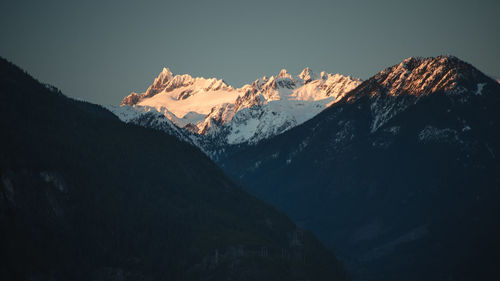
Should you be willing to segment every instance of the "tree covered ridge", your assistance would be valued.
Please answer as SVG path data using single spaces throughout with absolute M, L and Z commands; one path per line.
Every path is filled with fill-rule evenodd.
M 100 106 L 73 100 L 40 83 L 12 64 L 1 58 L 0 63 L 0 124 L 2 131 L 0 158 L 1 187 L 0 198 L 0 277 L 12 280 L 196 280 L 343 280 L 347 278 L 340 263 L 313 235 L 296 227 L 287 217 L 243 191 L 232 183 L 215 164 L 195 148 L 163 133 L 120 122 L 115 116 Z

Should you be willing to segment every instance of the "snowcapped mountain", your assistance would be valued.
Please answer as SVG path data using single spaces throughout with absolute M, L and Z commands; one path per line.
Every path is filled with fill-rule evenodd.
M 245 143 L 252 144 L 284 132 L 310 119 L 345 95 L 360 84 L 360 80 L 338 74 L 330 74 L 323 72 L 317 75 L 307 67 L 295 78 L 284 69 L 277 75 L 258 79 L 252 83 L 236 89 L 219 79 L 194 78 L 187 74 L 174 76 L 168 68 L 164 68 L 148 89 L 142 94 L 132 93 L 123 100 L 120 107 L 108 106 L 121 120 L 159 129 L 164 130 L 198 146 L 211 155 L 225 146 Z
M 135 106 L 139 108 L 138 112 L 151 111 L 153 108 L 160 112 L 173 122 L 180 127 L 184 127 L 189 124 L 199 124 L 210 111 L 214 107 L 221 104 L 234 102 L 240 93 L 222 81 L 214 78 L 207 79 L 203 78 L 194 78 L 187 74 L 174 76 L 168 68 L 164 68 L 151 86 L 142 94 L 132 93 L 123 100 L 121 106 Z M 144 107 L 147 109 L 140 109 Z
M 295 79 L 283 69 L 276 77 L 263 77 L 239 89 L 241 94 L 233 104 L 224 104 L 213 108 L 199 127 L 198 133 L 211 135 L 216 134 L 224 136 L 228 144 L 251 143 L 256 143 L 261 140 L 277 135 L 310 119 L 360 84 L 359 80 L 337 74 L 333 75 L 322 72 L 320 76 L 315 77 L 311 69 L 307 68 Z

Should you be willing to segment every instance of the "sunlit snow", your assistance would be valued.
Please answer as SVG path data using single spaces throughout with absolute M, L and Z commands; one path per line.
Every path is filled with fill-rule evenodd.
M 154 110 L 166 117 L 177 126 L 182 128 L 188 125 L 192 128 L 198 128 L 196 134 L 212 134 L 220 131 L 224 127 L 227 134 L 225 138 L 227 143 L 232 144 L 247 142 L 256 142 L 283 132 L 312 118 L 324 109 L 337 101 L 350 91 L 360 84 L 360 80 L 337 74 L 329 74 L 322 72 L 318 76 L 307 67 L 295 78 L 283 68 L 277 76 L 263 77 L 236 90 L 219 79 L 194 78 L 187 74 L 174 76 L 168 68 L 164 68 L 145 93 L 139 94 L 133 93 L 124 99 L 121 108 L 115 107 L 108 107 L 124 121 L 129 121 L 139 115 Z

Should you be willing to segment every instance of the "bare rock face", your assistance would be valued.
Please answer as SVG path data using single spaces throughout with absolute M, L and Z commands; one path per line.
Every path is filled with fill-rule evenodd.
M 124 98 L 120 105 L 123 106 L 127 105 L 131 106 L 134 105 L 138 103 L 140 99 L 140 97 L 137 93 L 133 92 L 128 96 Z

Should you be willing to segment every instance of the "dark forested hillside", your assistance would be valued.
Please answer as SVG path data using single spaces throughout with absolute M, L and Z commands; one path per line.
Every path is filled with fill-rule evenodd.
M 252 192 L 283 210 L 300 225 L 312 230 L 347 263 L 355 280 L 495 280 L 500 278 L 500 203 L 500 84 L 486 76 L 472 66 L 454 57 L 447 56 L 434 58 L 410 58 L 377 74 L 346 95 L 346 97 L 306 123 L 270 140 L 240 150 L 220 161 L 220 165 L 237 180 L 241 181 Z
M 13 65 L 1 58 L 0 63 L 0 126 L 2 134 L 0 144 L 0 280 L 346 280 L 344 271 L 331 252 L 326 250 L 310 233 L 296 227 L 287 217 L 238 188 L 205 156 L 195 148 L 161 132 L 122 123 L 112 114 L 99 106 L 69 99 L 52 87 L 41 84 Z

